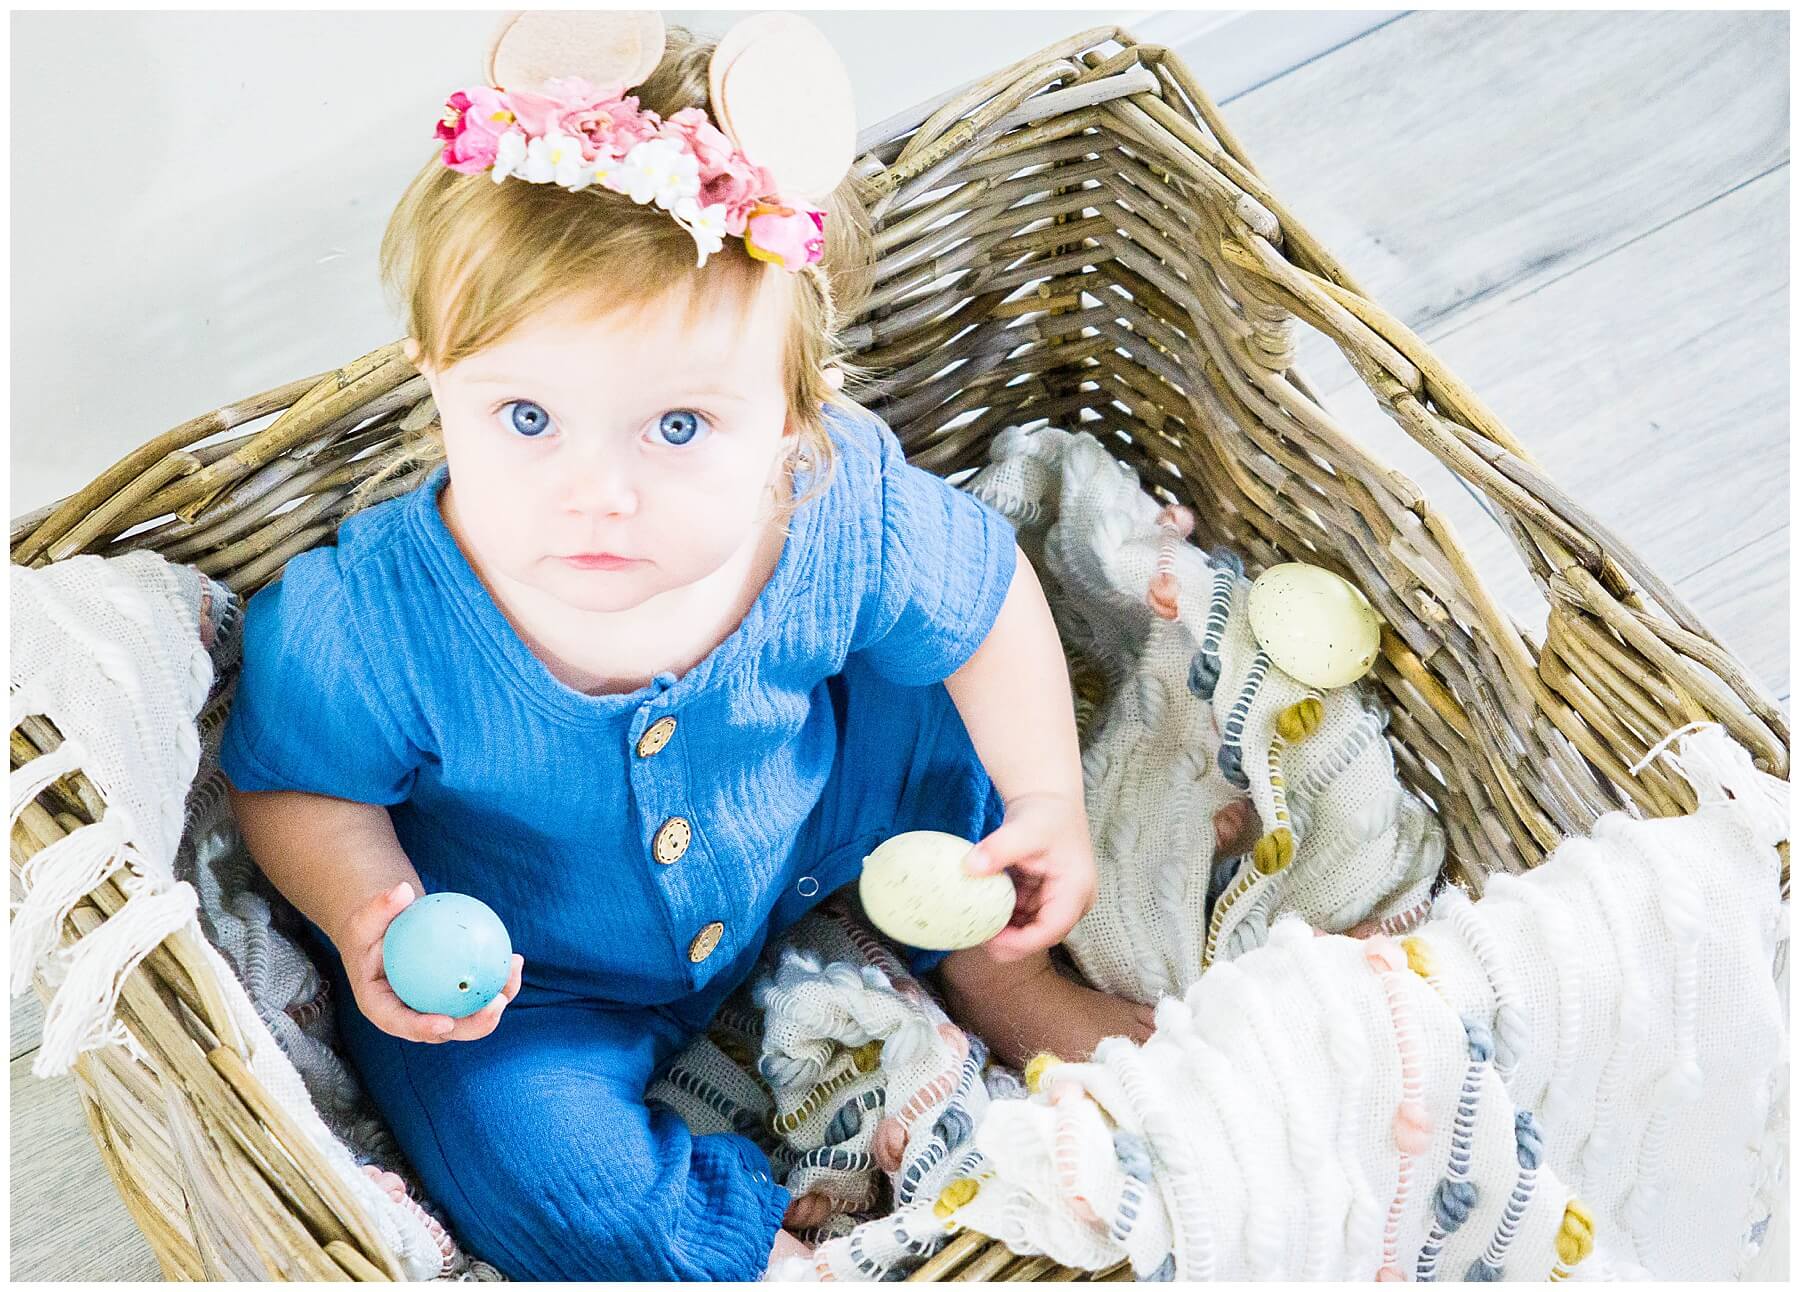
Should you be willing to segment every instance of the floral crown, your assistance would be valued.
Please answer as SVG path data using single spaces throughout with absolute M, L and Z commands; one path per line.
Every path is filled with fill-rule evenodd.
M 450 95 L 436 131 L 445 165 L 458 172 L 557 184 L 573 192 L 595 183 L 640 203 L 655 202 L 694 236 L 701 268 L 728 236 L 741 237 L 750 256 L 798 272 L 823 258 L 825 212 L 805 198 L 833 188 L 848 168 L 855 141 L 847 75 L 821 33 L 798 15 L 764 12 L 737 24 L 714 49 L 708 79 L 723 130 L 700 107 L 686 107 L 664 119 L 626 93 L 661 62 L 665 33 L 657 11 L 530 11 L 506 16 L 489 49 L 489 85 L 469 86 Z M 821 128 L 815 95 L 825 89 L 832 123 Z M 550 66 L 565 74 L 545 77 Z

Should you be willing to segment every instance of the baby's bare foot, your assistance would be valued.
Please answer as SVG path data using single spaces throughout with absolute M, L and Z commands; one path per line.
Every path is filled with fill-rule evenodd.
M 1088 1059 L 1101 1039 L 1120 1034 L 1142 1044 L 1154 1029 L 1153 1008 L 1086 987 L 1060 974 L 1046 952 L 1019 962 L 995 963 L 978 946 L 946 957 L 940 975 L 948 1010 L 958 1024 L 986 1039 L 996 1059 L 1020 1069 L 1034 1056 L 1045 1051 L 1074 1062 Z

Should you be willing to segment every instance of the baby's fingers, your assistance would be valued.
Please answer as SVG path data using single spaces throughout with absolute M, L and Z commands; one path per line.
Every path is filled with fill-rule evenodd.
M 1015 961 L 1048 949 L 1062 941 L 1084 912 L 1087 895 L 1080 886 L 1064 881 L 1049 880 L 1039 888 L 1036 901 L 1023 922 L 1006 926 L 986 944 L 993 958 L 1000 961 Z
M 381 945 L 388 927 L 396 916 L 416 899 L 409 883 L 403 882 L 392 889 L 371 899 L 350 917 L 337 937 L 339 948 L 352 947 L 364 963 L 368 963 L 369 953 L 374 952 L 374 966 L 379 967 Z
M 365 995 L 358 997 L 358 1004 L 370 1021 L 388 1033 L 406 1039 L 433 1043 L 448 1039 L 456 1021 L 443 1014 L 431 1014 L 414 1011 L 401 1000 L 384 977 L 373 979 L 365 984 Z
M 1043 909 L 1038 909 L 1023 923 L 1008 925 L 986 943 L 985 948 L 993 959 L 1000 962 L 1013 962 L 1047 949 L 1060 941 L 1060 937 L 1045 925 Z

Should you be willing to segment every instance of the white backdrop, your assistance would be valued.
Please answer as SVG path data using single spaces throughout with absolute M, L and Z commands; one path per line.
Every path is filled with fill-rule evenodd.
M 434 125 L 449 92 L 480 77 L 482 55 L 500 10 L 423 12 L 31 12 L 12 15 L 13 142 L 12 516 L 73 492 L 129 450 L 182 421 L 231 401 L 338 366 L 403 334 L 376 281 L 375 252 L 391 205 L 431 150 Z M 1111 23 L 1179 50 L 1216 100 L 1226 98 L 1389 17 L 1388 13 L 1247 13 L 1037 7 L 1025 10 L 808 12 L 843 55 L 857 87 L 859 126 L 870 125 L 1070 34 Z M 716 35 L 738 18 L 737 11 L 664 11 L 668 20 Z

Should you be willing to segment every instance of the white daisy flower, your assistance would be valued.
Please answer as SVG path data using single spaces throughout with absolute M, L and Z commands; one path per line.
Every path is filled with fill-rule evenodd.
M 683 150 L 673 141 L 658 138 L 640 142 L 627 154 L 623 166 L 623 191 L 639 204 L 653 200 L 667 210 L 682 197 L 698 194 L 698 159 Z
M 495 160 L 491 172 L 493 180 L 497 184 L 512 175 L 524 176 L 522 168 L 526 154 L 526 137 L 521 129 L 513 129 L 505 132 L 499 136 Z
M 675 155 L 675 173 L 673 181 L 666 192 L 657 200 L 666 207 L 676 201 L 697 198 L 700 189 L 699 166 L 698 158 L 688 151 L 677 151 Z
M 567 138 L 553 132 L 549 135 L 535 138 L 528 143 L 522 177 L 534 183 L 553 182 L 556 178 L 557 165 L 552 156 L 553 151 L 559 151 L 554 141 Z
M 707 256 L 720 250 L 724 244 L 723 235 L 706 228 L 690 228 L 701 254 L 698 262 L 700 267 L 704 266 Z
M 607 149 L 601 149 L 590 164 L 590 177 L 593 182 L 613 191 L 622 192 L 621 179 L 622 173 L 620 156 Z
M 722 249 L 725 230 L 725 205 L 719 202 L 701 208 L 695 196 L 683 195 L 667 208 L 674 219 L 691 233 L 700 251 L 698 266 L 704 267 L 708 255 Z
M 585 159 L 581 140 L 554 130 L 545 140 L 545 152 L 552 167 L 555 182 L 567 189 L 576 190 L 587 186 L 593 176 L 593 165 Z
M 724 203 L 715 203 L 701 208 L 689 222 L 690 227 L 705 235 L 714 242 L 714 251 L 722 245 L 726 230 L 726 207 Z

